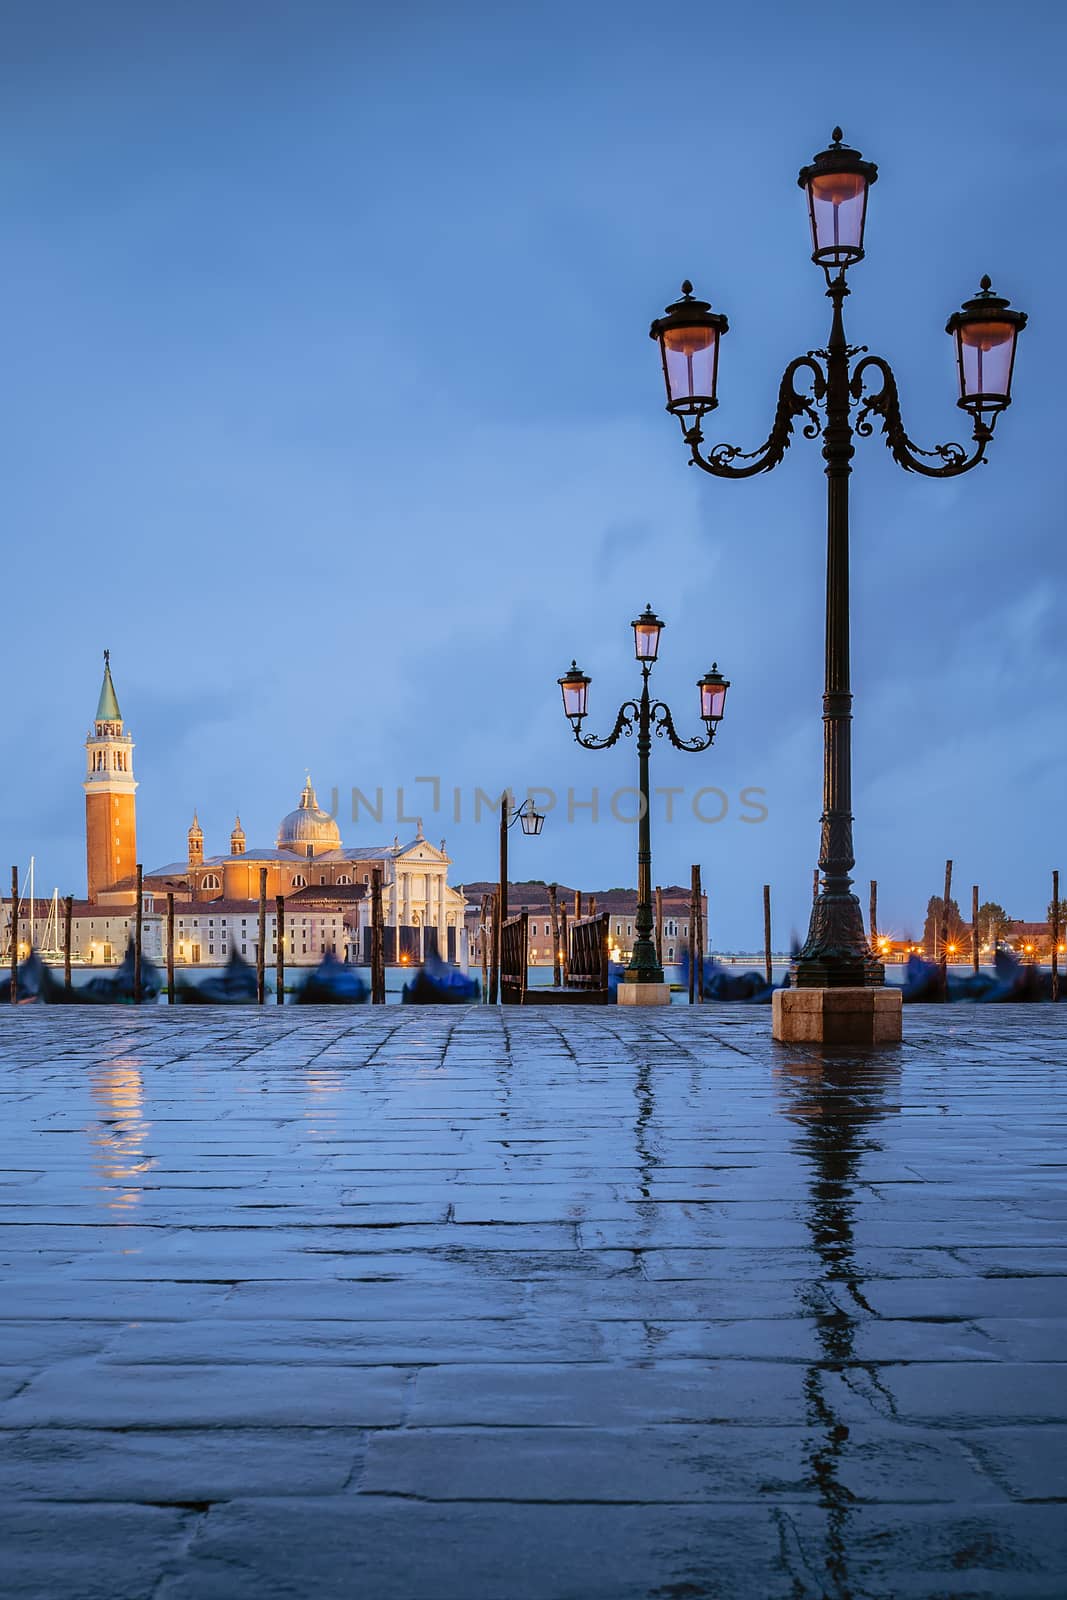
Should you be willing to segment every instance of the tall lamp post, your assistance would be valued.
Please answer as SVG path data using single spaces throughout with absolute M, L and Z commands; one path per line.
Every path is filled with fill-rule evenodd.
M 878 987 L 884 984 L 884 968 L 867 943 L 859 901 L 850 889 L 854 855 L 852 831 L 848 496 L 855 435 L 870 437 L 879 418 L 887 446 L 901 468 L 933 478 L 955 478 L 984 461 L 998 415 L 1008 406 L 1017 336 L 1028 320 L 982 278 L 980 292 L 947 320 L 946 331 L 954 337 L 960 407 L 973 418 L 973 448 L 951 442 L 923 451 L 909 436 L 902 421 L 895 377 L 887 361 L 847 342 L 842 319 L 849 267 L 862 259 L 868 193 L 877 176 L 876 166 L 842 143 L 841 129 L 834 128 L 831 145 L 800 171 L 798 182 L 806 195 L 815 263 L 823 270 L 833 314 L 826 348 L 800 354 L 784 369 L 773 426 L 766 441 L 751 453 L 724 442 L 704 451 L 703 419 L 717 407 L 718 347 L 729 326 L 726 317 L 693 295 L 691 282 L 649 330 L 660 348 L 669 411 L 678 417 L 692 464 L 717 477 L 740 480 L 772 469 L 782 461 L 799 418 L 806 438 L 821 438 L 828 492 L 824 720 L 824 784 L 820 857 L 821 887 L 813 907 L 807 940 L 797 959 L 797 983 L 800 988 Z
M 605 739 L 582 734 L 581 727 L 587 712 L 588 691 L 591 680 L 573 661 L 570 670 L 558 680 L 563 696 L 564 711 L 573 728 L 576 741 L 586 749 L 608 749 L 624 734 L 631 737 L 636 727 L 639 777 L 638 895 L 636 917 L 636 937 L 629 966 L 617 993 L 621 1004 L 666 1003 L 670 992 L 657 960 L 653 936 L 649 762 L 653 728 L 659 738 L 666 734 L 674 748 L 695 753 L 710 748 L 723 715 L 729 684 L 715 666 L 699 680 L 700 706 L 707 733 L 686 741 L 678 736 L 669 706 L 650 697 L 649 676 L 658 656 L 660 635 L 665 624 L 648 607 L 633 623 L 636 658 L 642 668 L 641 698 L 622 703 L 613 730 Z
M 537 811 L 529 799 L 524 800 L 519 807 L 512 809 L 510 793 L 506 790 L 501 798 L 499 843 L 500 881 L 494 920 L 494 955 L 491 977 L 489 1003 L 495 1004 L 497 1000 L 502 932 L 508 913 L 508 830 L 518 822 L 526 836 L 538 836 L 543 829 L 545 815 Z

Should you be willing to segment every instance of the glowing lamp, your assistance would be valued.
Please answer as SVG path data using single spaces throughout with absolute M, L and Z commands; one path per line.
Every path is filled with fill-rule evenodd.
M 591 679 L 578 668 L 574 660 L 568 672 L 557 680 L 561 688 L 565 714 L 574 726 L 580 726 L 581 721 L 587 713 L 587 703 L 588 689 Z
M 1009 309 L 1009 301 L 992 293 L 989 275 L 982 277 L 979 293 L 948 319 L 945 330 L 955 338 L 960 397 L 957 404 L 980 418 L 983 413 L 991 413 L 993 418 L 1010 404 L 1012 376 L 1018 332 L 1027 324 L 1027 314 Z
M 710 303 L 693 298 L 691 281 L 685 280 L 682 285 L 682 298 L 666 307 L 664 316 L 653 320 L 649 336 L 658 341 L 667 395 L 667 409 L 675 415 L 700 417 L 717 407 L 716 391 L 719 339 L 729 328 L 725 315 L 712 312 Z
M 864 256 L 863 242 L 869 186 L 877 179 L 877 165 L 862 159 L 860 153 L 842 144 L 842 129 L 833 129 L 831 146 L 814 157 L 812 163 L 801 169 L 797 184 L 806 191 L 813 247 L 812 260 L 827 269 L 844 269 Z
M 635 654 L 638 661 L 651 663 L 657 661 L 660 635 L 665 624 L 659 619 L 648 605 L 643 613 L 632 622 L 635 639 Z
M 544 825 L 545 816 L 531 808 L 522 810 L 520 817 L 521 826 L 524 834 L 534 836 L 539 835 Z
M 718 671 L 717 663 L 713 663 L 712 669 L 699 680 L 697 685 L 700 692 L 701 716 L 711 733 L 723 717 L 727 691 L 730 685 Z

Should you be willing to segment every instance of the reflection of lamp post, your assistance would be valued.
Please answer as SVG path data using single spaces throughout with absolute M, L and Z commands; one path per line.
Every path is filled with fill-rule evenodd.
M 636 936 L 630 962 L 617 995 L 622 1003 L 664 1003 L 669 997 L 662 969 L 658 964 L 652 934 L 653 927 L 651 865 L 649 764 L 652 728 L 660 738 L 665 733 L 677 750 L 696 752 L 709 748 L 722 718 L 729 684 L 715 666 L 699 680 L 701 714 L 708 733 L 688 741 L 678 737 L 668 705 L 649 699 L 649 674 L 658 657 L 659 638 L 664 624 L 649 607 L 634 621 L 635 653 L 642 670 L 641 700 L 623 702 L 611 734 L 602 739 L 581 734 L 581 724 L 587 713 L 589 679 L 573 661 L 571 669 L 559 679 L 566 716 L 571 722 L 577 742 L 587 749 L 604 749 L 612 747 L 624 732 L 630 737 L 637 726 L 639 769 L 639 826 Z
M 797 1211 L 808 1230 L 815 1264 L 808 1281 L 797 1283 L 798 1312 L 812 1319 L 819 1357 L 808 1366 L 803 1386 L 807 1425 L 803 1446 L 818 1507 L 826 1522 L 822 1567 L 832 1579 L 824 1592 L 853 1593 L 848 1564 L 854 1545 L 855 1498 L 848 1486 L 856 1443 L 837 1407 L 836 1375 L 862 1359 L 857 1335 L 862 1337 L 864 1258 L 856 1243 L 856 1223 L 863 1216 L 864 1159 L 885 1149 L 873 1125 L 886 1117 L 899 1115 L 899 1067 L 861 1065 L 854 1056 L 843 1062 L 809 1057 L 804 1063 L 788 1063 L 773 1069 L 780 1110 L 798 1129 L 792 1145 L 807 1169 L 808 1196 Z M 842 1282 L 852 1291 L 838 1298 L 836 1314 L 825 1316 L 826 1305 Z
M 494 958 L 492 967 L 489 1003 L 495 1004 L 497 1000 L 497 988 L 500 970 L 502 930 L 508 911 L 508 829 L 520 821 L 523 833 L 529 836 L 538 836 L 542 830 L 545 817 L 534 808 L 528 797 L 513 812 L 510 807 L 510 796 L 506 789 L 501 798 L 500 813 L 500 881 L 494 920 Z
M 849 654 L 848 495 L 854 435 L 871 436 L 878 417 L 894 460 L 903 468 L 929 477 L 952 478 L 984 460 L 998 414 L 1008 406 L 1016 341 L 1027 317 L 991 291 L 989 278 L 983 278 L 980 293 L 949 318 L 946 331 L 954 336 L 961 408 L 972 415 L 974 447 L 970 452 L 955 442 L 922 451 L 908 436 L 901 418 L 896 382 L 888 362 L 846 342 L 842 316 L 848 267 L 862 259 L 868 192 L 878 168 L 841 143 L 841 129 L 834 129 L 832 145 L 801 170 L 798 181 L 806 193 L 816 263 L 824 270 L 833 315 L 827 348 L 795 357 L 783 373 L 774 423 L 766 442 L 752 453 L 724 443 L 703 452 L 702 420 L 716 408 L 719 344 L 728 329 L 727 319 L 693 296 L 691 283 L 683 283 L 683 294 L 650 329 L 660 348 L 669 410 L 679 418 L 691 463 L 718 477 L 741 480 L 769 470 L 781 463 L 799 417 L 806 438 L 822 437 L 828 493 L 828 539 L 825 649 L 823 814 L 820 858 L 821 888 L 813 907 L 808 937 L 796 963 L 798 987 L 881 987 L 885 970 L 868 945 L 858 899 L 852 894 L 851 705 Z M 808 379 L 802 390 L 795 387 L 798 373 Z

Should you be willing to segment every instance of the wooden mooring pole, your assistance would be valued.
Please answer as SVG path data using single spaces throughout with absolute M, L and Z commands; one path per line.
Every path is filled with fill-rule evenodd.
M 558 885 L 554 882 L 548 885 L 548 895 L 550 911 L 550 920 L 553 955 L 553 986 L 559 988 L 561 981 L 561 967 L 559 935 Z
M 499 882 L 493 895 L 492 936 L 492 950 L 489 981 L 489 1004 L 496 1005 L 498 997 L 500 966 L 500 955 L 502 936 L 502 913 L 501 886 Z
M 771 932 L 771 894 L 770 885 L 764 884 L 763 889 L 764 940 L 764 958 L 766 982 L 770 986 L 773 980 L 772 967 Z
M 175 899 L 174 894 L 171 890 L 167 895 L 167 925 L 166 932 L 167 948 L 166 961 L 168 1004 L 173 1006 L 176 1002 L 175 983 L 175 958 L 174 954 L 175 932 Z
M 940 978 L 941 1000 L 947 1000 L 948 928 L 948 916 L 952 876 L 953 863 L 950 858 L 946 863 L 944 892 L 940 925 L 940 940 L 941 944 L 940 963 Z
M 878 887 L 877 880 L 870 880 L 869 916 L 870 942 L 872 953 L 877 954 L 878 932 L 878 918 L 877 909 Z
M 657 965 L 663 968 L 663 906 L 662 889 L 659 885 L 655 887 L 655 944 Z
M 64 981 L 65 989 L 69 992 L 72 988 L 72 934 L 73 912 L 73 895 L 66 895 L 64 902 Z
M 18 980 L 19 887 L 18 866 L 12 866 L 11 873 L 11 939 L 10 962 L 10 1001 L 12 1005 L 17 1004 Z
M 1051 998 L 1055 1003 L 1059 998 L 1059 966 L 1058 959 L 1060 934 L 1061 930 L 1060 921 L 1059 872 L 1055 869 L 1052 874 L 1052 941 L 1051 964 Z
M 143 864 L 137 863 L 135 867 L 137 898 L 135 922 L 134 965 L 134 1002 L 140 1003 L 142 996 L 143 929 L 144 898 L 143 891 Z
M 276 945 L 276 1004 L 284 1005 L 285 967 L 284 942 L 285 919 L 284 896 L 277 895 L 275 901 L 275 909 L 276 925 L 275 929 Z
M 491 924 L 491 894 L 482 893 L 479 926 L 479 948 L 481 968 L 481 1004 L 487 1004 L 489 959 L 489 932 Z
M 699 864 L 696 869 L 696 890 L 695 905 L 696 927 L 696 965 L 697 969 L 696 1000 L 698 1004 L 704 1003 L 704 964 L 705 950 L 703 904 L 702 875 Z
M 979 973 L 980 963 L 979 918 L 979 885 L 972 885 L 972 914 L 971 918 L 972 928 L 972 968 L 975 975 Z
M 688 1000 L 690 1005 L 695 1004 L 696 988 L 696 952 L 697 942 L 696 938 L 697 900 L 699 876 L 699 867 L 692 864 L 689 903 L 688 937 L 689 973 Z
M 267 887 L 267 869 L 263 866 L 259 871 L 259 887 L 256 970 L 257 992 L 257 1004 L 263 1006 L 266 1002 L 265 959 Z
M 371 904 L 371 1004 L 384 1005 L 385 999 L 384 927 L 382 901 L 382 870 L 376 867 L 372 871 Z

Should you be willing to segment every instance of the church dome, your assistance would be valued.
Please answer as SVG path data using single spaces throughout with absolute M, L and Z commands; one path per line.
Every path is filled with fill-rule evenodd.
M 337 824 L 329 814 L 319 808 L 316 795 L 308 775 L 300 800 L 299 807 L 285 816 L 280 824 L 276 841 L 278 848 L 295 850 L 302 854 L 316 854 L 341 847 L 340 831 Z

